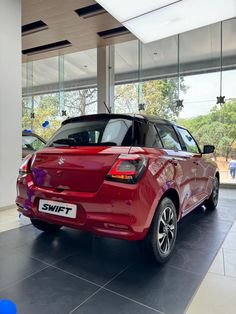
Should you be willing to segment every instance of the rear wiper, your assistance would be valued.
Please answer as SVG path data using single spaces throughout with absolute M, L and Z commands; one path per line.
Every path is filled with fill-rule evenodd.
M 72 138 L 67 138 L 63 139 L 60 139 L 56 140 L 53 142 L 52 143 L 53 146 L 75 146 L 76 144 L 76 140 Z

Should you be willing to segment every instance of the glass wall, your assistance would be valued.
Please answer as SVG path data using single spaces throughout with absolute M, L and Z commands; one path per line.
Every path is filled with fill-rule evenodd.
M 186 86 L 186 91 L 183 96 L 184 102 L 184 106 L 177 120 L 180 124 L 184 125 L 190 129 L 201 146 L 209 143 L 215 145 L 216 149 L 213 157 L 216 161 L 220 170 L 221 176 L 221 182 L 228 182 L 236 183 L 231 177 L 229 171 L 229 162 L 231 158 L 235 158 L 236 118 L 236 95 L 234 85 L 234 81 L 236 77 L 236 46 L 236 27 L 236 20 L 235 19 L 219 23 L 180 35 L 180 63 L 181 71 L 184 76 L 184 83 Z M 186 60 L 186 56 L 191 53 L 196 55 L 196 63 L 189 70 L 189 64 Z M 199 52 L 196 46 L 199 41 Z M 198 58 L 202 52 L 202 59 Z M 191 49 L 195 45 L 195 50 Z
M 142 112 L 153 114 L 176 121 L 190 129 L 200 144 L 213 144 L 217 149 L 212 157 L 218 164 L 221 174 L 221 181 L 234 182 L 229 175 L 229 162 L 231 158 L 236 159 L 236 91 L 235 87 L 236 75 L 236 18 L 198 29 L 141 46 L 141 51 L 139 41 L 134 41 L 130 50 L 131 43 L 122 43 L 122 48 L 125 53 L 121 54 L 121 44 L 115 45 L 116 94 L 115 103 L 117 112 L 139 112 L 138 104 L 143 103 L 145 108 Z M 138 82 L 135 76 L 132 83 L 130 79 L 130 70 L 122 70 L 123 81 L 119 79 L 121 64 L 126 64 L 127 69 L 133 68 L 138 69 Z M 126 58 L 130 53 L 133 57 Z M 137 59 L 139 64 L 135 63 Z
M 59 127 L 65 118 L 86 114 L 95 113 L 97 106 L 97 56 L 96 49 L 59 56 L 51 58 L 24 63 L 22 69 L 23 94 L 22 105 L 22 128 L 34 132 L 38 134 L 47 140 Z
M 142 102 L 144 106 L 145 113 L 159 116 L 166 119 L 175 120 L 175 117 L 178 116 L 181 107 L 177 106 L 176 103 L 179 97 L 178 92 L 178 36 L 173 36 L 166 39 L 142 45 L 142 69 L 141 73 L 142 79 Z
M 230 158 L 236 158 L 236 91 L 235 87 L 236 75 L 236 18 L 201 28 L 144 45 L 138 40 L 115 44 L 114 49 L 115 70 L 114 68 L 115 91 L 114 95 L 115 113 L 135 113 L 142 112 L 155 115 L 175 121 L 187 127 L 193 134 L 201 145 L 212 144 L 216 146 L 216 151 L 213 157 L 218 163 L 223 180 L 228 182 L 232 181 L 229 175 L 228 166 Z M 88 50 L 23 64 L 23 128 L 31 129 L 48 138 L 60 124 L 64 118 L 97 112 L 97 49 Z
M 97 101 L 97 87 L 96 89 L 97 81 L 97 49 L 91 49 L 91 50 L 68 54 L 64 56 L 64 91 L 65 109 L 68 116 L 75 116 L 87 114 L 96 113 Z
M 140 78 L 140 69 L 141 71 L 140 62 L 140 44 L 138 40 L 134 40 L 129 42 L 117 44 L 115 46 L 115 82 L 115 91 L 114 95 L 115 107 L 115 113 L 131 113 L 138 112 L 139 89 L 141 85 Z

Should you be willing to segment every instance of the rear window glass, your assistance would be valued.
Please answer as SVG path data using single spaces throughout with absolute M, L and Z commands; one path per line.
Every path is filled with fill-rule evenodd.
M 108 119 L 89 121 L 83 121 L 73 122 L 63 125 L 54 135 L 47 144 L 47 146 L 52 146 L 54 142 L 61 140 L 72 140 L 73 145 L 76 146 L 105 145 L 104 146 L 116 145 L 121 146 L 130 146 L 132 137 L 132 120 L 121 118 L 117 118 L 115 119 Z

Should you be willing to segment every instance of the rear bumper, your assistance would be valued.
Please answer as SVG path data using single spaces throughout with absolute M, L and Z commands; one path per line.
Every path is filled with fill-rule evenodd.
M 16 203 L 20 212 L 30 218 L 37 218 L 49 222 L 69 227 L 93 232 L 100 235 L 117 238 L 131 240 L 138 240 L 144 238 L 147 232 L 155 210 L 155 191 L 145 185 L 145 180 L 142 179 L 139 183 L 134 185 L 105 181 L 97 192 L 93 193 L 88 192 L 66 191 L 61 192 L 52 188 L 42 188 L 35 185 L 30 174 L 23 176 L 19 176 L 17 183 L 17 194 Z M 38 205 L 40 199 L 71 203 L 77 205 L 77 214 L 75 219 L 44 213 L 38 211 Z M 147 196 L 147 188 L 149 193 Z

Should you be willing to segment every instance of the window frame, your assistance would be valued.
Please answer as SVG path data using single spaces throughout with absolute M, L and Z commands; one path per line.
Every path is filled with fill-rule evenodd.
M 193 136 L 192 136 L 191 132 L 187 129 L 181 126 L 175 126 L 174 129 L 175 127 L 176 131 L 180 138 L 182 143 L 184 144 L 180 146 L 183 146 L 184 149 L 183 150 L 189 153 L 193 154 L 202 154 L 202 152 L 197 142 Z M 198 153 L 196 151 L 196 153 L 189 151 L 188 151 L 187 147 L 179 130 L 180 129 L 187 131 L 194 141 L 198 150 Z
M 148 124 L 149 127 L 153 127 L 155 130 L 160 143 L 162 147 L 159 147 L 157 146 L 151 148 L 163 149 L 164 147 L 163 142 L 158 131 L 157 126 L 156 128 L 156 123 L 151 121 L 149 121 Z
M 158 134 L 163 147 L 162 149 L 168 150 L 172 150 L 177 151 L 175 152 L 182 151 L 183 149 L 183 147 L 182 142 L 179 137 L 178 132 L 177 133 L 173 125 L 165 123 L 161 123 L 157 121 L 155 122 L 154 123 L 155 127 Z M 179 144 L 181 149 L 180 150 L 170 149 L 172 148 L 167 148 L 165 147 L 161 137 L 158 130 L 158 126 L 162 127 L 163 126 L 169 127 L 169 128 L 173 130 L 173 132 L 176 136 L 176 138 Z

